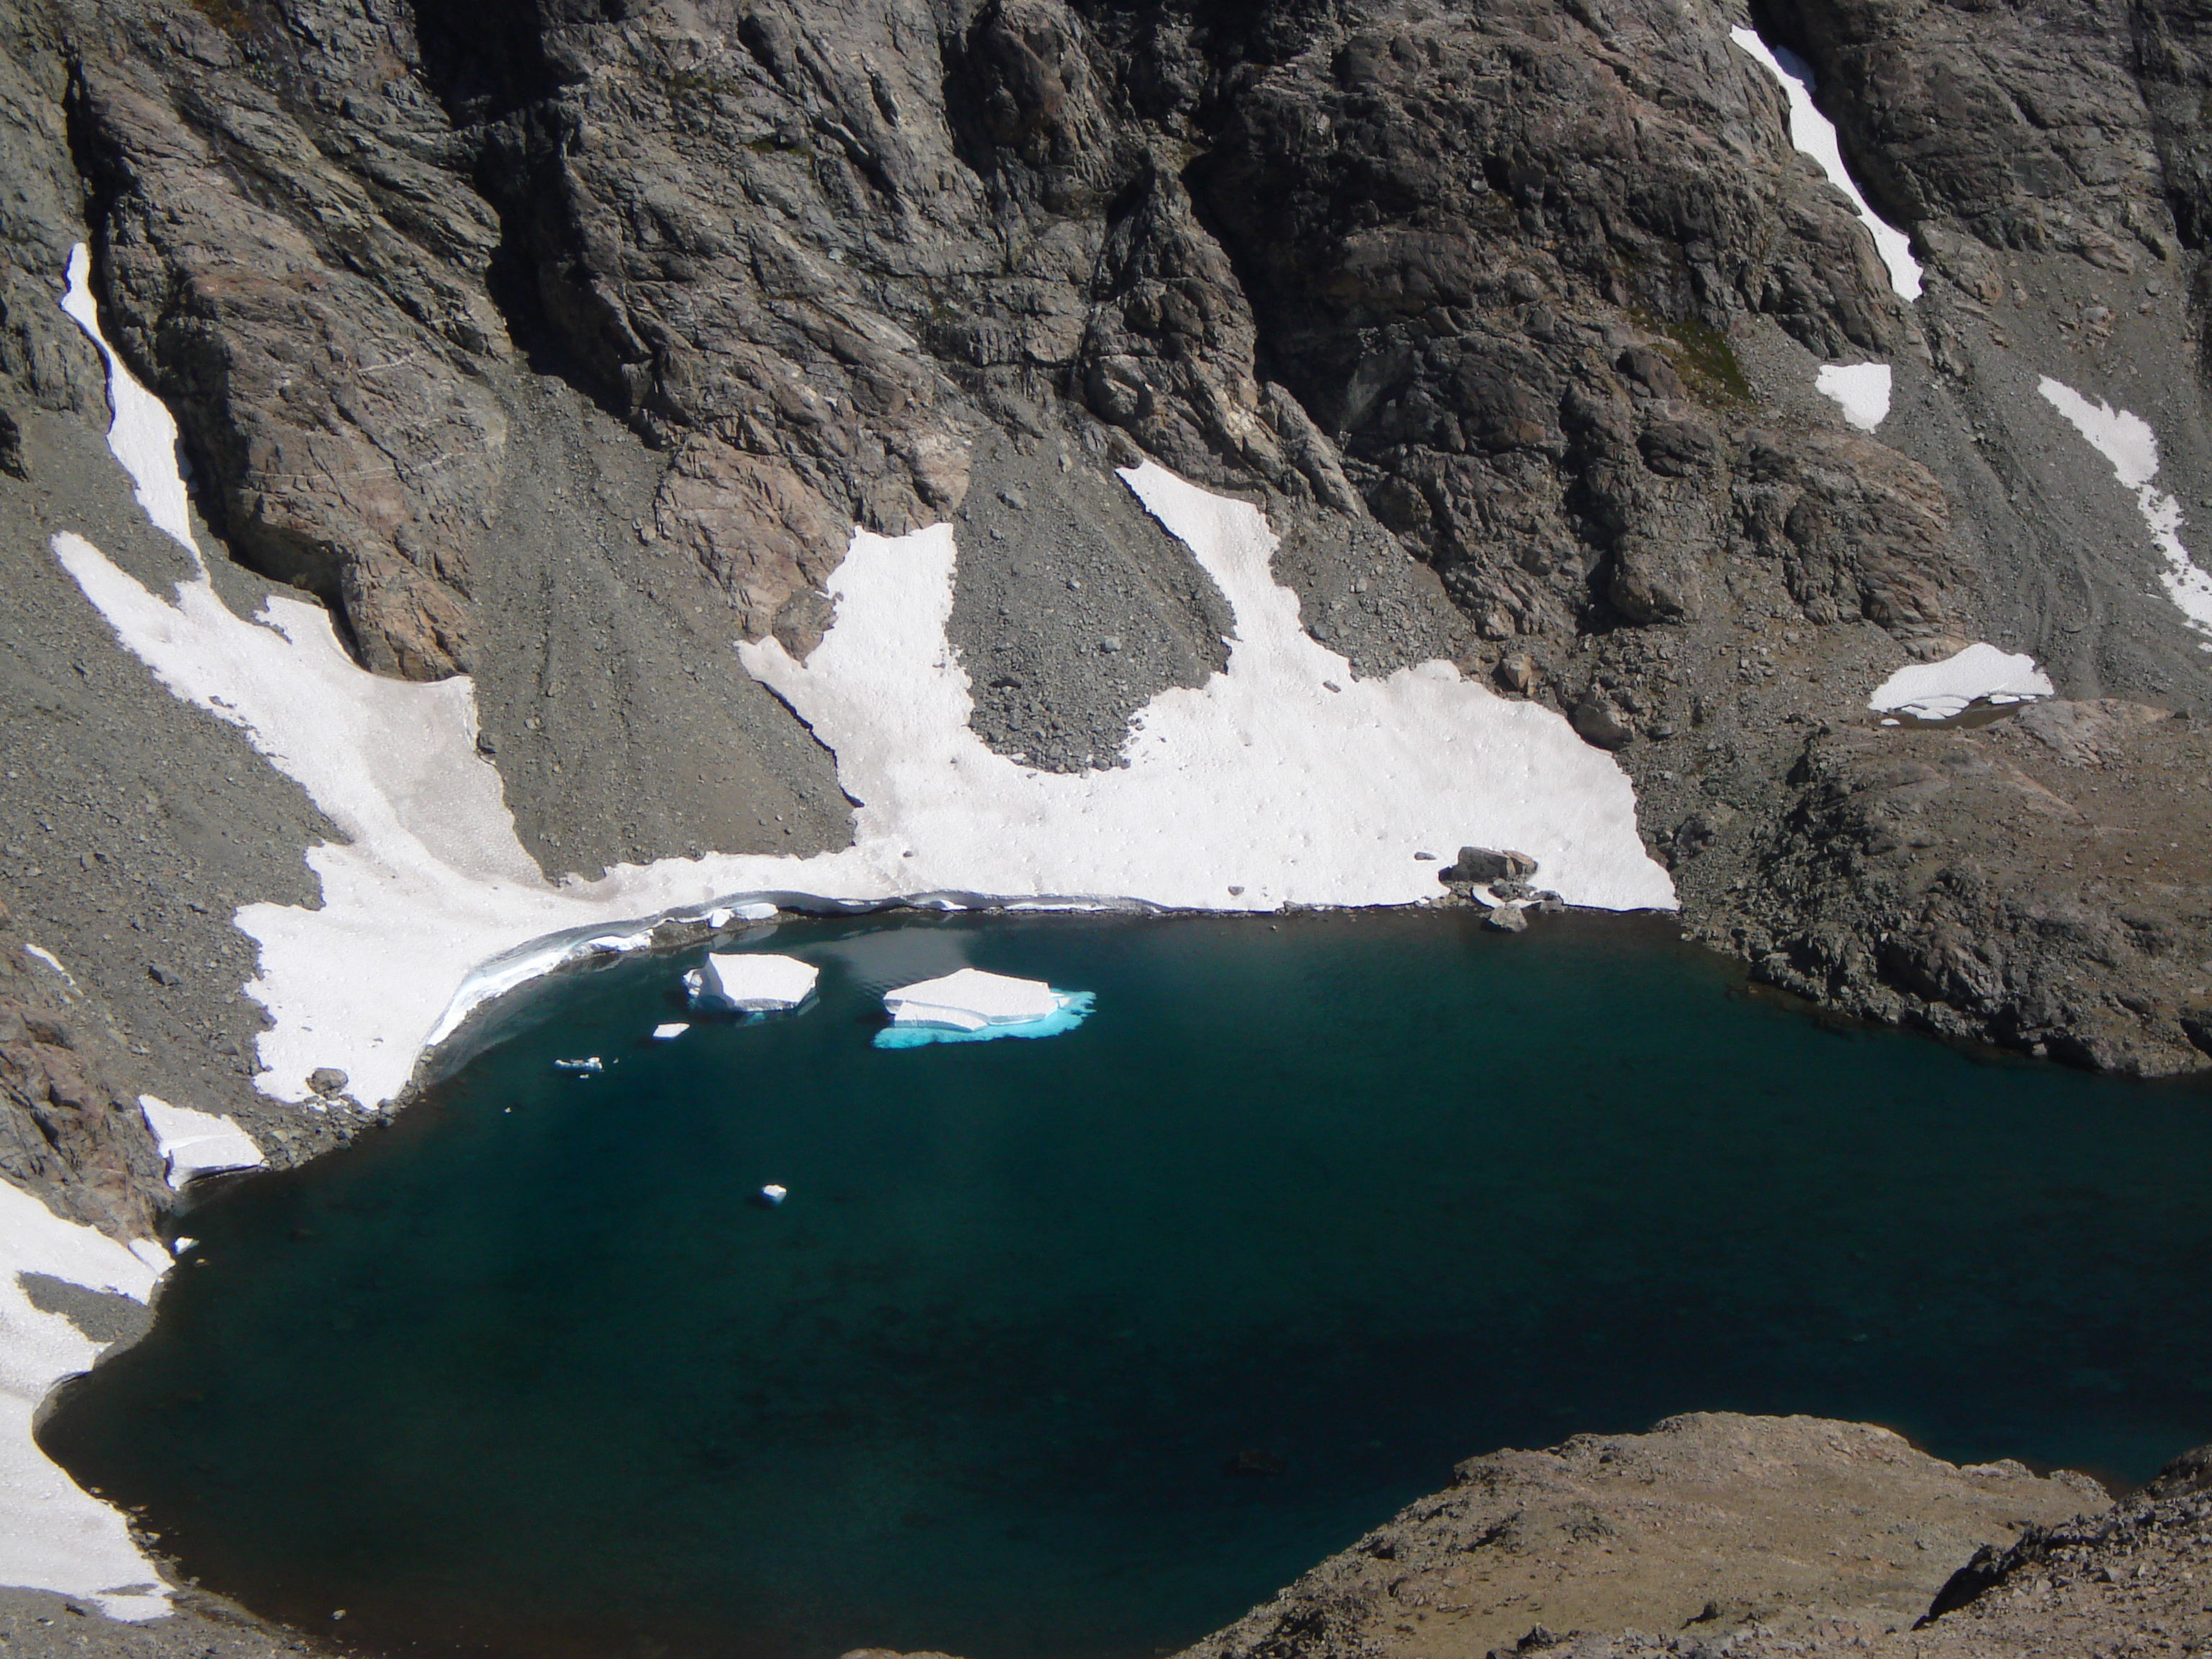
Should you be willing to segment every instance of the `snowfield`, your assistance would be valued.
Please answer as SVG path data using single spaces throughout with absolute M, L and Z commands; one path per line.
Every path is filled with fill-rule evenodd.
M 1893 373 L 1888 364 L 1869 362 L 1854 365 L 1831 364 L 1823 367 L 1816 375 L 1815 389 L 1840 405 L 1847 423 L 1862 431 L 1874 432 L 1888 415 L 1892 397 Z
M 167 1179 L 171 1188 L 178 1190 L 201 1176 L 264 1167 L 267 1160 L 261 1150 L 232 1118 L 169 1105 L 151 1094 L 138 1097 L 141 1111 L 165 1161 Z
M 2094 404 L 2063 383 L 2045 375 L 2039 383 L 2040 393 L 2112 467 L 2118 483 L 2134 493 L 2139 511 L 2166 565 L 2160 576 L 2165 591 L 2193 629 L 2212 635 L 2212 576 L 2197 565 L 2178 536 L 2183 516 L 2176 497 L 2154 487 L 2160 465 L 2155 434 L 2145 420 L 2100 401 Z M 2212 641 L 2201 647 L 2212 651 Z
M 1770 48 L 1754 29 L 1738 26 L 1729 32 L 1734 44 L 1761 64 L 1782 87 L 1788 105 L 1790 135 L 1794 147 L 1816 162 L 1828 179 L 1847 198 L 1872 236 L 1894 292 L 1909 302 L 1919 299 L 1923 287 L 1922 266 L 1911 252 L 1910 239 L 1875 213 L 1845 167 L 1836 129 L 1812 101 L 1814 82 L 1809 66 L 1790 52 Z M 1872 362 L 1850 365 L 1829 363 L 1818 370 L 1815 389 L 1838 404 L 1849 425 L 1872 433 L 1887 416 L 1892 398 L 1892 372 L 1889 365 Z
M 1365 682 L 1301 629 L 1296 598 L 1268 568 L 1276 538 L 1256 507 L 1207 493 L 1150 463 L 1123 474 L 1130 488 L 1218 582 L 1236 615 L 1228 667 L 1200 689 L 1167 691 L 1139 713 L 1120 769 L 1074 776 L 1038 772 L 992 752 L 968 727 L 969 681 L 945 639 L 957 555 L 949 525 L 891 539 L 860 532 L 832 580 L 836 623 L 803 664 L 773 641 L 738 646 L 738 662 L 785 700 L 836 755 L 841 784 L 859 802 L 854 846 L 814 857 L 719 855 L 617 867 L 598 880 L 547 881 L 517 840 L 495 769 L 477 751 L 473 687 L 466 678 L 424 685 L 371 677 L 345 655 L 321 606 L 272 596 L 249 621 L 223 606 L 182 523 L 198 573 L 170 594 L 152 592 L 79 535 L 56 536 L 53 552 L 119 636 L 175 695 L 234 725 L 341 828 L 348 841 L 311 849 L 322 906 L 246 905 L 235 921 L 261 947 L 253 994 L 273 1020 L 259 1040 L 260 1087 L 279 1099 L 305 1101 L 309 1072 L 335 1066 L 366 1103 L 396 1097 L 423 1054 L 485 1002 L 574 955 L 638 948 L 658 915 L 703 915 L 744 896 L 781 892 L 861 901 L 946 892 L 1043 902 L 1130 897 L 1176 907 L 1263 911 L 1290 904 L 1395 905 L 1436 896 L 1435 866 L 1413 858 L 1472 843 L 1516 848 L 1539 859 L 1544 884 L 1572 902 L 1607 908 L 1674 908 L 1672 881 L 1640 842 L 1628 778 L 1547 708 L 1502 698 L 1439 661 Z M 116 412 L 110 447 L 166 520 L 176 508 L 174 425 L 100 339 L 82 258 L 72 258 L 68 308 L 107 356 Z

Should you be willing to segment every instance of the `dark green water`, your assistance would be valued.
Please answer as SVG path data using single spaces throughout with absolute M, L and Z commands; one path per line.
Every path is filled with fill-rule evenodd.
M 305 1171 L 251 1182 L 189 1217 L 200 1263 L 175 1273 L 154 1335 L 66 1398 L 42 1438 L 81 1480 L 146 1512 L 186 1569 L 258 1609 L 391 1652 L 826 1659 L 855 1645 L 940 1649 L 974 1659 L 1103 1659 L 1164 1651 L 1228 1619 L 1480 1452 L 1712 1407 L 1875 1419 L 1957 1459 L 2014 1455 L 2136 1478 L 2212 1432 L 2212 1098 L 1971 1058 L 1925 1041 L 1834 1030 L 1735 992 L 1722 969 L 1644 923 L 1553 920 L 1517 939 L 1430 915 L 1283 920 L 958 921 L 898 929 L 788 926 L 764 945 L 824 963 L 822 1003 L 801 1017 L 641 1047 L 690 961 L 635 963 L 540 988 L 521 1028 L 394 1127 Z M 1097 993 L 1089 1023 L 1058 1038 L 882 1051 L 870 1047 L 878 991 L 968 962 Z M 617 1062 L 591 1080 L 557 1075 L 551 1060 L 594 1052 Z M 781 1211 L 744 1202 L 769 1180 L 792 1189 Z

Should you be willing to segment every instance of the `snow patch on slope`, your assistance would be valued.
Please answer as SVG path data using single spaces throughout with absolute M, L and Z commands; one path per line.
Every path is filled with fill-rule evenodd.
M 111 421 L 107 439 L 109 447 L 133 480 L 135 496 L 154 526 L 176 539 L 198 564 L 200 556 L 191 532 L 187 495 L 177 463 L 178 431 L 167 407 L 123 367 L 99 327 L 95 301 L 88 285 L 90 262 L 88 246 L 81 243 L 73 248 L 66 269 L 66 289 L 61 308 L 88 335 L 107 367 Z
M 949 525 L 894 538 L 859 532 L 832 582 L 836 622 L 803 665 L 773 641 L 738 647 L 741 664 L 781 696 L 836 754 L 841 784 L 859 802 L 854 847 L 811 857 L 719 855 L 617 867 L 596 881 L 546 882 L 516 838 L 495 770 L 477 752 L 472 684 L 465 678 L 425 685 L 371 677 L 346 657 L 320 607 L 275 596 L 249 621 L 223 606 L 204 573 L 157 595 L 73 533 L 54 538 L 53 551 L 126 645 L 178 696 L 239 726 L 276 768 L 299 781 L 349 839 L 308 852 L 324 899 L 320 908 L 248 905 L 235 920 L 260 945 L 260 976 L 247 988 L 273 1019 L 259 1039 L 260 1087 L 282 1099 L 305 1100 L 309 1072 L 335 1066 L 371 1103 L 398 1093 L 421 1054 L 484 1002 L 568 957 L 639 947 L 657 914 L 702 915 L 736 895 L 781 891 L 862 901 L 944 890 L 1066 903 L 1061 895 L 1120 896 L 1179 907 L 1258 911 L 1287 904 L 1396 905 L 1436 896 L 1435 871 L 1413 852 L 1463 842 L 1517 847 L 1540 860 L 1546 884 L 1572 902 L 1611 908 L 1673 908 L 1672 882 L 1640 842 L 1629 779 L 1547 708 L 1501 698 L 1438 661 L 1365 682 L 1299 627 L 1296 599 L 1268 568 L 1276 539 L 1256 507 L 1208 494 L 1152 464 L 1123 474 L 1131 489 L 1218 581 L 1237 616 L 1228 668 L 1200 688 L 1170 690 L 1139 712 L 1120 769 L 1074 776 L 1037 772 L 992 752 L 968 727 L 969 682 L 945 637 L 957 554 Z M 110 442 L 149 500 L 161 500 L 174 450 L 128 434 Z M 82 263 L 72 261 L 72 314 L 98 338 Z M 126 368 L 109 355 L 118 409 L 138 407 Z
M 1907 665 L 1891 676 L 1869 698 L 1869 708 L 1930 721 L 1955 718 L 1978 702 L 1991 704 L 2015 703 L 2056 695 L 2054 684 L 2030 655 L 2007 653 L 1988 642 L 1977 642 L 1941 662 Z
M 1816 107 L 1811 96 L 1814 82 L 1808 64 L 1785 49 L 1771 50 L 1753 28 L 1740 27 L 1730 29 L 1730 40 L 1768 70 L 1782 85 L 1788 104 L 1791 141 L 1796 149 L 1816 161 L 1831 182 L 1846 196 L 1873 236 L 1895 292 L 1908 301 L 1917 300 L 1923 290 L 1922 266 L 1911 252 L 1909 237 L 1879 217 L 1868 204 L 1844 166 L 1836 128 Z
M 1842 409 L 1846 422 L 1856 428 L 1869 433 L 1876 430 L 1888 414 L 1892 398 L 1893 374 L 1889 364 L 1869 362 L 1853 365 L 1831 364 L 1821 367 L 1815 379 L 1816 390 L 1837 403 Z
M 2160 460 L 2154 428 L 2139 416 L 2101 402 L 2093 403 L 2063 383 L 2046 375 L 2039 380 L 2039 392 L 2112 467 L 2118 482 L 2135 494 L 2138 508 L 2166 565 L 2160 578 L 2169 598 L 2198 632 L 2212 635 L 2212 576 L 2198 565 L 2178 536 L 2183 517 L 2177 498 L 2155 488 Z
M 39 1406 L 61 1379 L 88 1370 L 100 1346 L 60 1315 L 41 1311 L 28 1299 L 19 1275 L 35 1273 L 144 1303 L 149 1299 L 159 1272 L 129 1249 L 91 1228 L 62 1220 L 27 1193 L 0 1181 L 0 1583 L 40 1588 L 84 1598 L 111 1617 L 134 1621 L 160 1617 L 169 1612 L 169 1593 L 131 1537 L 122 1515 L 82 1491 L 37 1448 L 31 1430 Z

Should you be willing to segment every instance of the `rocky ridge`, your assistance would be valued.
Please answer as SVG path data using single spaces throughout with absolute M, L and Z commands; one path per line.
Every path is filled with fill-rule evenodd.
M 2198 1652 L 2212 1637 L 2212 1611 L 2201 1579 L 2212 1552 L 2212 1503 L 2204 1496 L 2204 1453 L 2185 1455 L 2141 1493 L 2116 1505 L 2088 1478 L 2063 1472 L 2039 1480 L 2011 1462 L 1958 1468 L 1924 1456 L 1884 1431 L 1813 1419 L 1699 1415 L 1668 1420 L 1642 1437 L 1583 1436 L 1545 1452 L 1500 1451 L 1462 1464 L 1451 1489 L 1416 1504 L 1226 1630 L 1188 1650 L 1191 1659 L 1334 1659 L 1350 1656 L 1486 1659 L 1771 1659 L 1782 1655 L 1896 1654 L 1972 1659 L 2016 1655 Z M 1962 1564 L 1966 1539 L 1995 1533 Z

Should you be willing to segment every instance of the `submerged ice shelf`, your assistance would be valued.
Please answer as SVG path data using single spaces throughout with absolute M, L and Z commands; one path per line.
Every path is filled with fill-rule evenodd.
M 1060 991 L 1044 981 L 1012 977 L 969 968 L 932 980 L 912 984 L 885 993 L 882 1001 L 893 1023 L 874 1039 L 878 1048 L 905 1048 L 935 1042 L 1052 1036 L 1073 1029 L 1093 1010 L 1092 993 Z

